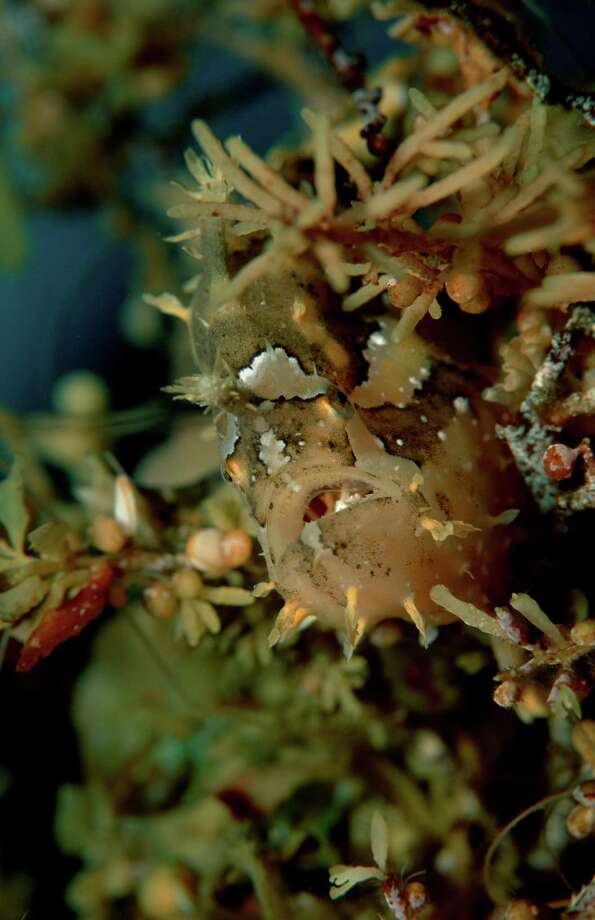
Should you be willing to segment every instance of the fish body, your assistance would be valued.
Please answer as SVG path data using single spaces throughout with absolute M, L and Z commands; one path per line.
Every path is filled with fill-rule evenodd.
M 429 598 L 433 585 L 444 584 L 459 598 L 479 605 L 502 596 L 509 530 L 498 517 L 518 499 L 510 477 L 509 461 L 495 435 L 491 407 L 482 400 L 480 382 L 439 356 L 435 348 L 415 333 L 395 342 L 396 321 L 384 318 L 376 322 L 345 314 L 316 263 L 305 256 L 285 262 L 254 282 L 237 299 L 213 305 L 220 281 L 237 272 L 249 257 L 231 238 L 231 247 L 224 245 L 225 229 L 210 222 L 204 232 L 209 268 L 193 300 L 193 336 L 202 376 L 214 394 L 223 470 L 246 498 L 259 527 L 259 536 L 270 577 L 290 608 L 308 613 L 339 629 L 350 605 L 365 630 L 389 616 L 421 617 L 423 623 L 441 623 L 452 617 Z

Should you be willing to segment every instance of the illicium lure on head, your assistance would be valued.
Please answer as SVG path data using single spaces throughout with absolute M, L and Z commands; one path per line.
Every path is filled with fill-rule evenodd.
M 375 316 L 349 310 L 320 239 L 309 246 L 301 229 L 273 229 L 277 246 L 263 244 L 263 230 L 249 221 L 251 208 L 230 202 L 227 183 L 216 167 L 191 158 L 192 171 L 206 191 L 194 194 L 196 204 L 176 208 L 177 216 L 198 216 L 194 229 L 181 235 L 184 240 L 198 239 L 202 270 L 192 302 L 190 322 L 199 375 L 182 380 L 176 389 L 186 399 L 215 408 L 224 472 L 244 495 L 259 526 L 259 538 L 272 582 L 286 601 L 271 638 L 273 642 L 312 615 L 343 632 L 351 650 L 365 631 L 387 617 L 411 618 L 425 638 L 427 626 L 452 620 L 452 615 L 432 596 L 481 605 L 505 596 L 505 566 L 512 506 L 518 502 L 516 479 L 494 433 L 493 408 L 480 397 L 485 381 L 452 362 L 440 347 L 416 334 L 415 323 L 435 302 L 436 284 L 409 277 L 421 289 L 398 320 L 393 309 L 379 309 Z M 370 265 L 342 264 L 338 267 L 352 274 L 369 272 Z M 395 287 L 398 295 L 400 281 L 375 281 L 368 287 Z M 278 177 L 282 193 L 297 192 Z M 324 188 L 318 163 L 317 190 Z M 305 200 L 312 210 L 320 202 Z

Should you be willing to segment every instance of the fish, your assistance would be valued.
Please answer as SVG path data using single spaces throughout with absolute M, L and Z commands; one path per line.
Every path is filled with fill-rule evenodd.
M 448 358 L 440 347 L 413 331 L 400 340 L 398 321 L 384 314 L 378 319 L 345 312 L 316 260 L 306 253 L 280 261 L 230 299 L 224 293 L 226 284 L 255 259 L 260 243 L 236 237 L 222 220 L 201 221 L 199 246 L 203 271 L 191 304 L 191 335 L 199 373 L 181 382 L 177 392 L 214 411 L 223 471 L 243 496 L 258 526 L 258 535 L 270 580 L 284 599 L 279 636 L 311 616 L 340 631 L 350 622 L 353 641 L 390 616 L 413 620 L 424 637 L 428 628 L 455 618 L 431 598 L 433 587 L 443 585 L 462 602 L 482 605 L 504 595 L 514 504 L 520 498 L 510 458 L 495 434 L 494 407 L 481 398 L 485 380 Z

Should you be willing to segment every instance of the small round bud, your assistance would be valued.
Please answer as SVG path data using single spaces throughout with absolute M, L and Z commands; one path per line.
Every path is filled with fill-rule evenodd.
M 448 276 L 446 282 L 447 291 L 452 300 L 461 305 L 465 304 L 473 299 L 478 297 L 482 288 L 482 277 L 477 273 L 460 271 L 453 269 Z
M 550 713 L 549 707 L 547 701 L 548 694 L 546 688 L 534 681 L 523 686 L 521 690 L 518 702 L 523 708 L 526 714 L 532 718 L 541 718 L 548 717 Z
M 569 834 L 576 839 L 583 839 L 587 837 L 595 831 L 595 808 L 577 804 L 566 818 L 566 826 Z
M 224 535 L 221 545 L 222 555 L 227 567 L 232 568 L 237 568 L 243 566 L 250 558 L 252 551 L 252 541 L 249 535 L 239 528 L 230 531 Z
M 192 900 L 181 879 L 173 869 L 163 866 L 155 869 L 142 880 L 138 893 L 139 904 L 144 915 L 153 920 L 168 920 L 181 914 L 192 912 L 193 905 Z
M 387 297 L 391 306 L 399 309 L 403 309 L 410 305 L 421 293 L 423 285 L 422 281 L 412 275 L 406 275 L 398 280 L 396 284 L 387 289 Z
M 90 536 L 92 544 L 102 552 L 111 554 L 119 552 L 124 546 L 127 540 L 127 537 L 121 525 L 111 516 L 104 515 L 97 518 L 93 521 L 90 530 Z
M 494 701 L 498 705 L 504 708 L 510 708 L 519 700 L 520 693 L 518 685 L 513 680 L 505 680 L 495 689 L 493 696 Z
M 106 411 L 109 405 L 109 389 L 105 381 L 93 372 L 86 370 L 76 370 L 68 373 L 59 378 L 54 385 L 52 392 L 52 401 L 57 411 L 64 414 L 82 416 L 97 414 Z
M 416 911 L 424 907 L 428 898 L 426 888 L 420 881 L 416 880 L 408 883 L 405 889 L 405 901 L 410 910 Z
M 458 305 L 462 311 L 469 314 L 478 315 L 487 311 L 491 303 L 489 294 L 486 289 L 481 289 L 477 295 Z
M 179 599 L 188 600 L 197 598 L 201 593 L 203 586 L 202 580 L 198 573 L 192 569 L 183 569 L 174 574 L 172 581 L 173 588 L 176 595 Z
M 145 589 L 143 596 L 145 606 L 152 615 L 159 619 L 170 619 L 175 615 L 177 608 L 177 601 L 172 589 L 166 582 L 157 581 Z
M 528 900 L 522 899 L 518 899 L 509 903 L 504 916 L 504 920 L 537 920 L 539 913 L 537 906 Z
M 578 645 L 589 647 L 595 645 L 595 619 L 588 619 L 576 624 L 571 631 L 571 638 L 572 642 Z
M 212 575 L 218 575 L 223 573 L 227 567 L 222 551 L 223 535 L 216 528 L 204 528 L 196 531 L 188 538 L 185 549 L 187 558 L 195 568 Z

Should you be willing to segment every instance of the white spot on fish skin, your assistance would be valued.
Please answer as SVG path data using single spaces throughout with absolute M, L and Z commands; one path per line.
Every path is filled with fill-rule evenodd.
M 335 502 L 334 513 L 337 513 L 346 509 L 364 500 L 365 496 L 358 491 L 352 491 L 344 486 L 341 492 L 339 499 Z
M 325 548 L 322 542 L 322 535 L 318 521 L 312 521 L 305 524 L 300 535 L 300 540 L 303 544 L 311 549 L 316 553 L 323 552 Z
M 271 428 L 260 435 L 260 445 L 259 458 L 266 467 L 269 475 L 275 475 L 290 461 L 289 457 L 284 455 L 283 451 L 286 446 L 285 442 L 281 440 L 277 440 Z
M 439 430 L 437 434 L 438 439 L 442 442 L 445 442 L 447 439 L 447 434 L 444 430 Z
M 426 423 L 428 422 L 428 418 L 425 414 L 421 414 L 420 416 L 420 420 L 422 423 Z
M 221 454 L 224 459 L 228 458 L 234 451 L 238 440 L 240 436 L 240 432 L 238 420 L 232 413 L 225 413 L 220 438 L 220 444 Z
M 398 438 L 396 439 L 396 443 L 399 447 L 403 447 L 404 445 L 404 441 L 402 438 Z
M 280 398 L 290 399 L 294 398 L 309 399 L 327 392 L 329 381 L 317 374 L 305 374 L 295 357 L 289 356 L 283 348 L 267 345 L 266 349 L 254 357 L 251 364 L 241 369 L 238 374 L 238 379 L 242 388 L 251 390 L 255 395 L 267 400 L 276 400 Z
M 460 396 L 453 399 L 453 405 L 457 414 L 461 415 L 469 413 L 469 401 L 464 397 Z

